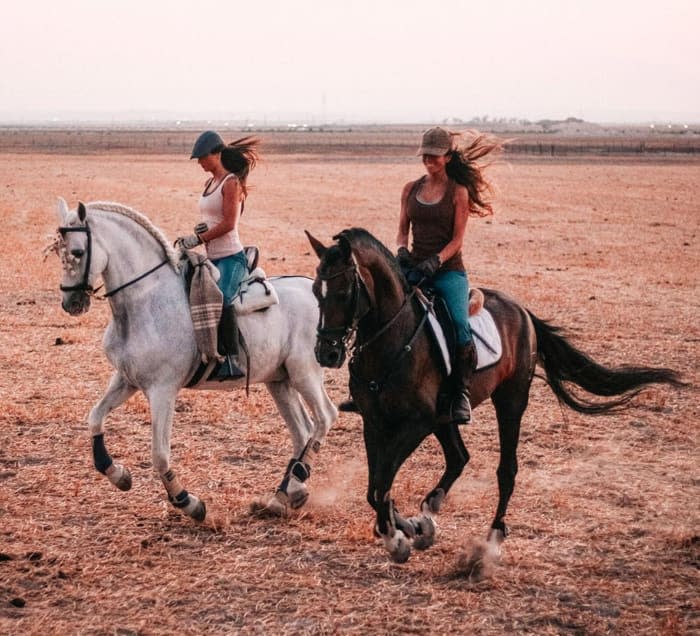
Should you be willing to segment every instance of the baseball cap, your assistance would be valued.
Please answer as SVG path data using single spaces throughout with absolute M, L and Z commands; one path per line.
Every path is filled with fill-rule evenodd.
M 425 154 L 432 155 L 443 155 L 452 149 L 452 136 L 450 132 L 440 127 L 434 127 L 424 131 L 421 144 L 416 154 L 420 156 Z

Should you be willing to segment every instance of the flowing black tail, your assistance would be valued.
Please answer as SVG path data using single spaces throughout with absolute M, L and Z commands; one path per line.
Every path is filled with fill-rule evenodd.
M 561 328 L 549 324 L 539 319 L 528 311 L 536 332 L 537 346 L 540 362 L 544 368 L 548 383 L 559 400 L 578 412 L 589 414 L 599 414 L 613 410 L 626 404 L 646 385 L 653 383 L 664 383 L 676 386 L 684 386 L 677 372 L 667 368 L 637 367 L 628 366 L 616 368 L 607 368 L 597 363 L 585 354 L 571 345 L 563 336 L 559 335 Z M 594 401 L 578 396 L 567 387 L 565 383 L 573 383 L 590 393 L 600 396 L 622 396 L 614 400 Z

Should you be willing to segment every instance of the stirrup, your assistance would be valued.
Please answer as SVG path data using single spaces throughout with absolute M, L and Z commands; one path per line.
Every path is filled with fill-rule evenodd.
M 237 379 L 245 376 L 245 372 L 241 370 L 235 362 L 232 355 L 226 355 L 217 372 L 215 379 L 222 381 L 229 379 Z

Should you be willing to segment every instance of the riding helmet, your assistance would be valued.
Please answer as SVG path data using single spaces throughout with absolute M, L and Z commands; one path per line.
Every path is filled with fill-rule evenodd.
M 197 159 L 204 157 L 212 153 L 217 148 L 226 145 L 220 135 L 213 131 L 209 130 L 202 133 L 195 142 L 193 147 L 190 159 L 196 158 Z

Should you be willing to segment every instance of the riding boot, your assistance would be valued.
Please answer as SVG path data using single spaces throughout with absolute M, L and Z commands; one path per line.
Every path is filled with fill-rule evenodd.
M 216 377 L 217 380 L 235 379 L 245 376 L 244 371 L 238 366 L 239 344 L 239 335 L 236 317 L 233 305 L 228 305 L 223 308 L 219 333 L 221 337 L 222 351 L 225 358 L 218 371 Z
M 474 342 L 472 340 L 465 345 L 457 347 L 454 358 L 452 375 L 454 392 L 451 408 L 451 418 L 453 422 L 460 424 L 468 424 L 471 420 L 470 388 L 471 380 L 477 364 L 477 354 Z

